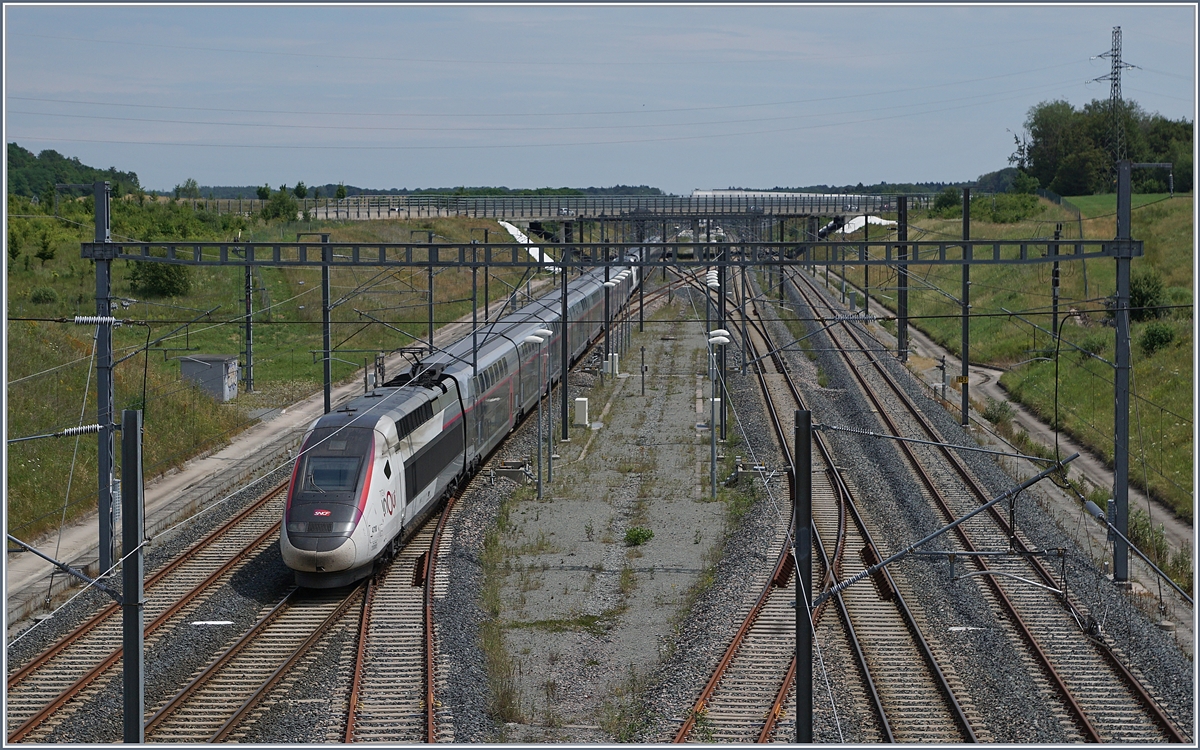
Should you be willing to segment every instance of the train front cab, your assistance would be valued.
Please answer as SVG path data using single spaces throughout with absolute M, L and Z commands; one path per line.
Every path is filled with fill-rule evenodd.
M 285 564 L 294 571 L 298 585 L 316 588 L 329 588 L 349 584 L 369 574 L 372 563 L 362 564 L 354 534 L 366 510 L 376 449 L 375 431 L 371 428 L 351 427 L 316 427 L 305 439 L 289 487 L 281 537 L 281 552 Z

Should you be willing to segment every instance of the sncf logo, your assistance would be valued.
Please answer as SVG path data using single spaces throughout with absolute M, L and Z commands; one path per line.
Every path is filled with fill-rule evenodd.
M 316 509 L 313 513 L 314 516 L 322 517 L 326 517 L 331 516 L 331 511 L 323 509 Z

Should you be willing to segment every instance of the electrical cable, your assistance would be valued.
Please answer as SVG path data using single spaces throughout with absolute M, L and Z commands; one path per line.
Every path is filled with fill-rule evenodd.
M 98 585 L 101 580 L 111 574 L 131 556 L 146 547 L 147 543 L 144 539 L 138 545 L 118 559 L 114 563 L 109 569 L 100 573 L 95 579 L 87 583 L 74 595 L 43 619 L 37 620 L 31 626 L 7 643 L 9 648 L 14 645 L 61 612 L 75 600 L 92 588 Z
M 589 111 L 570 113 L 543 113 L 539 112 L 499 113 L 492 112 L 472 113 L 385 113 L 243 109 L 190 107 L 163 105 L 129 104 L 82 100 L 54 99 L 8 95 L 9 100 L 33 101 L 104 106 L 163 109 L 313 116 L 329 115 L 333 116 L 434 117 L 462 118 L 467 117 L 495 118 L 500 117 L 523 117 L 622 115 L 635 115 L 753 108 L 802 104 L 806 105 L 847 99 L 877 97 L 884 94 L 906 93 L 937 88 L 969 84 L 1045 71 L 1078 64 L 1073 61 L 1068 63 L 980 78 L 881 91 L 816 98 L 773 102 L 656 109 L 641 108 L 632 110 Z M 255 54 L 270 54 L 256 50 Z M 490 60 L 489 65 L 496 64 Z
M 102 143 L 115 144 L 207 148 L 348 151 L 370 150 L 399 151 L 521 149 L 559 147 L 622 145 L 649 143 L 676 142 L 809 131 L 819 129 L 885 121 L 953 111 L 978 106 L 974 103 L 915 112 L 810 125 L 749 131 L 597 141 L 578 141 L 554 143 L 421 145 L 388 145 L 382 144 L 360 145 L 236 144 L 198 143 L 50 137 L 11 134 L 10 138 L 36 142 Z M 1007 97 L 988 102 L 994 104 L 1021 97 Z
M 75 435 L 75 440 L 72 458 L 69 471 L 67 477 L 66 488 L 55 548 L 54 558 L 57 559 L 61 551 L 61 546 L 63 531 L 65 527 L 66 517 L 77 459 L 80 441 L 83 434 Z M 87 379 L 82 394 L 82 402 L 77 426 L 82 426 L 86 412 L 88 391 L 90 387 L 91 374 L 99 335 L 99 325 L 94 334 Z M 47 590 L 46 603 L 50 603 L 53 592 L 54 575 L 58 572 L 57 568 L 52 570 Z
M 286 123 L 250 123 L 126 117 L 80 114 L 38 112 L 9 109 L 9 114 L 112 121 L 153 123 L 179 125 L 208 125 L 222 127 L 249 127 L 256 128 L 355 131 L 410 132 L 480 132 L 487 133 L 641 129 L 698 127 L 807 119 L 811 118 L 869 113 L 986 98 L 999 94 L 1023 93 L 1043 89 L 1059 89 L 1071 82 L 1066 81 L 1012 90 L 925 102 L 902 104 L 843 111 L 812 110 L 801 114 L 743 119 L 654 123 L 630 123 L 607 125 L 463 127 L 366 126 L 341 124 L 325 125 Z

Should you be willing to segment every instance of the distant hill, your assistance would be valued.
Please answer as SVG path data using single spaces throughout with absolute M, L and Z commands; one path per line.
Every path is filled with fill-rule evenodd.
M 45 150 L 36 155 L 15 143 L 7 143 L 8 193 L 16 195 L 40 198 L 50 193 L 55 184 L 88 184 L 105 180 L 113 183 L 112 188 L 116 195 L 135 190 L 140 187 L 136 173 L 118 171 L 114 166 L 104 170 L 82 164 L 77 157 L 66 157 L 53 150 Z M 87 191 L 72 191 L 80 195 Z

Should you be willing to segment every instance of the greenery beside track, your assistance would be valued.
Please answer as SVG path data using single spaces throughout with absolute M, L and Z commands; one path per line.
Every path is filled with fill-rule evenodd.
M 1051 265 L 975 266 L 971 271 L 971 361 L 1008 369 L 1000 381 L 1015 399 L 1111 462 L 1113 453 L 1112 366 L 1080 352 L 1079 348 L 1114 363 L 1114 332 L 1105 302 L 1115 291 L 1115 262 L 1063 261 L 1061 267 L 1059 318 L 1063 341 L 1057 355 L 1051 335 Z M 1132 389 L 1139 397 L 1132 404 L 1130 439 L 1131 480 L 1190 522 L 1194 506 L 1192 388 L 1194 355 L 1192 335 L 1193 198 L 1190 194 L 1134 196 L 1132 236 L 1145 242 L 1145 255 L 1132 261 L 1136 288 L 1160 288 L 1158 307 L 1132 323 Z M 957 355 L 961 336 L 961 267 L 911 266 L 909 307 L 912 323 Z M 1079 225 L 1085 238 L 1112 238 L 1115 234 L 1115 195 L 1070 197 L 1083 214 L 1082 220 L 1043 199 L 1040 213 L 1018 224 L 971 223 L 971 238 L 1052 238 L 1056 223 L 1064 223 L 1064 237 L 1078 236 Z M 961 219 L 912 218 L 909 239 L 951 239 L 961 237 Z M 871 296 L 894 309 L 895 271 L 870 269 Z M 850 282 L 862 286 L 863 268 L 851 266 L 847 272 Z M 884 231 L 872 226 L 872 237 L 879 239 Z
M 261 268 L 254 274 L 254 393 L 239 384 L 239 397 L 224 405 L 181 378 L 177 357 L 188 352 L 235 355 L 244 362 L 244 270 L 239 267 L 191 267 L 187 293 L 160 297 L 132 285 L 135 268 L 167 268 L 119 260 L 112 264 L 112 296 L 124 300 L 113 315 L 138 322 L 114 328 L 114 359 L 130 358 L 114 368 L 116 410 L 145 407 L 145 465 L 148 480 L 200 453 L 223 447 L 232 435 L 254 423 L 260 410 L 284 406 L 321 389 L 321 299 L 319 269 Z M 94 263 L 80 258 L 80 244 L 94 237 L 91 197 L 61 200 L 57 219 L 52 204 L 8 196 L 8 437 L 48 434 L 96 421 L 95 374 L 92 352 L 95 327 L 46 320 L 96 314 Z M 195 211 L 186 203 L 145 201 L 130 196 L 113 201 L 113 239 L 219 241 L 294 241 L 297 231 L 328 231 L 335 242 L 423 242 L 429 230 L 439 239 L 466 243 L 490 229 L 490 242 L 509 242 L 509 235 L 492 221 L 462 219 L 356 222 L 280 222 Z M 334 382 L 350 377 L 377 351 L 389 351 L 428 339 L 427 274 L 423 271 L 365 268 L 332 270 Z M 19 538 L 31 538 L 95 507 L 97 447 L 95 437 L 34 439 L 8 446 L 8 529 Z M 435 325 L 471 314 L 471 271 L 445 268 L 434 275 Z M 504 298 L 523 277 L 520 270 L 496 270 L 488 286 L 492 301 Z M 142 347 L 177 330 L 145 354 Z M 358 310 L 389 323 L 381 325 L 359 315 Z M 483 301 L 484 278 L 478 275 L 478 296 Z

